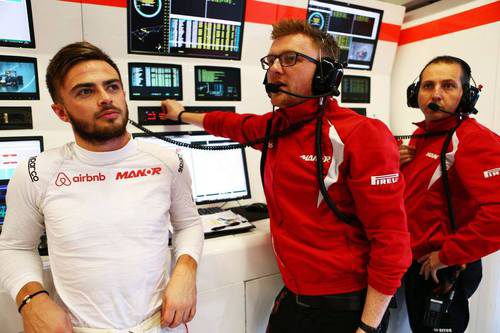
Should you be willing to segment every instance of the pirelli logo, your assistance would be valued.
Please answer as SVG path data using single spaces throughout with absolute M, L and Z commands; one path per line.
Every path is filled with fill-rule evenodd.
M 498 176 L 500 175 L 500 168 L 496 168 L 488 170 L 487 170 L 483 172 L 485 180 L 486 179 L 493 177 Z
M 396 174 L 391 174 L 376 176 L 372 176 L 371 179 L 371 185 L 374 186 L 390 184 L 397 183 L 399 179 L 399 173 L 394 173 Z

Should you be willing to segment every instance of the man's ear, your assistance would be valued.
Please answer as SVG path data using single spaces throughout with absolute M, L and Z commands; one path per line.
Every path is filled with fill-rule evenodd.
M 51 107 L 54 112 L 58 117 L 60 119 L 65 122 L 70 122 L 70 120 L 67 114 L 66 110 L 62 104 L 55 103 L 51 105 Z

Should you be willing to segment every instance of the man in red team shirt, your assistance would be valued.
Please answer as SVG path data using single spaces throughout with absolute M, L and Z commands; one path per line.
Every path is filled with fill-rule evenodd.
M 399 174 L 399 156 L 395 142 L 387 128 L 382 122 L 364 117 L 338 105 L 336 100 L 330 97 L 321 98 L 305 98 L 291 95 L 311 96 L 319 94 L 332 95 L 341 73 L 333 58 L 338 55 L 338 47 L 331 36 L 310 26 L 304 21 L 288 20 L 274 24 L 272 35 L 273 42 L 269 52 L 261 61 L 266 74 L 271 102 L 279 110 L 262 115 L 213 112 L 206 114 L 186 113 L 179 103 L 169 100 L 161 103 L 168 118 L 203 126 L 209 133 L 230 138 L 243 143 L 266 137 L 266 131 L 271 137 L 268 144 L 255 144 L 255 148 L 263 151 L 265 165 L 263 169 L 264 188 L 270 212 L 272 242 L 285 287 L 278 295 L 269 321 L 268 332 L 328 332 L 365 333 L 385 331 L 388 317 L 383 318 L 388 304 L 410 262 L 409 235 L 407 231 L 403 200 L 404 183 Z M 321 193 L 318 178 L 322 180 L 329 198 L 340 213 L 334 213 Z M 321 145 L 323 153 L 317 154 L 315 143 L 318 122 L 322 140 Z M 272 135 L 292 127 L 296 129 L 278 138 Z M 318 177 L 317 159 L 319 155 L 323 173 Z
M 405 276 L 406 298 L 411 327 L 414 332 L 464 332 L 469 320 L 468 299 L 478 287 L 482 275 L 481 258 L 500 249 L 500 137 L 468 116 L 476 111 L 474 107 L 480 91 L 470 84 L 471 70 L 468 64 L 461 59 L 449 56 L 440 56 L 429 62 L 421 72 L 418 82 L 408 87 L 408 105 L 420 108 L 426 120 L 416 124 L 418 128 L 408 146 L 400 145 L 400 155 L 403 173 L 406 181 L 405 198 L 414 262 Z M 446 306 L 450 303 L 448 313 L 443 314 L 439 323 L 432 323 L 432 316 L 436 317 Z M 451 289 L 454 279 L 454 299 L 450 302 Z M 447 175 L 442 174 L 441 164 L 446 165 Z

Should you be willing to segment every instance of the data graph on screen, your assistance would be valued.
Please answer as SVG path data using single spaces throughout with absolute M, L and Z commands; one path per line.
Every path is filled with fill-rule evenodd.
M 244 0 L 194 0 L 190 1 L 180 0 L 128 0 L 128 39 L 129 53 L 139 53 L 163 55 L 236 59 L 240 59 L 243 32 Z

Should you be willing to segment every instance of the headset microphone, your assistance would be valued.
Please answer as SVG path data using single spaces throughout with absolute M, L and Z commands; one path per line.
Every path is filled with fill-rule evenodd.
M 435 112 L 442 112 L 453 115 L 457 115 L 456 114 L 452 112 L 446 111 L 440 107 L 440 106 L 435 103 L 432 102 L 427 105 L 427 106 L 429 109 Z

